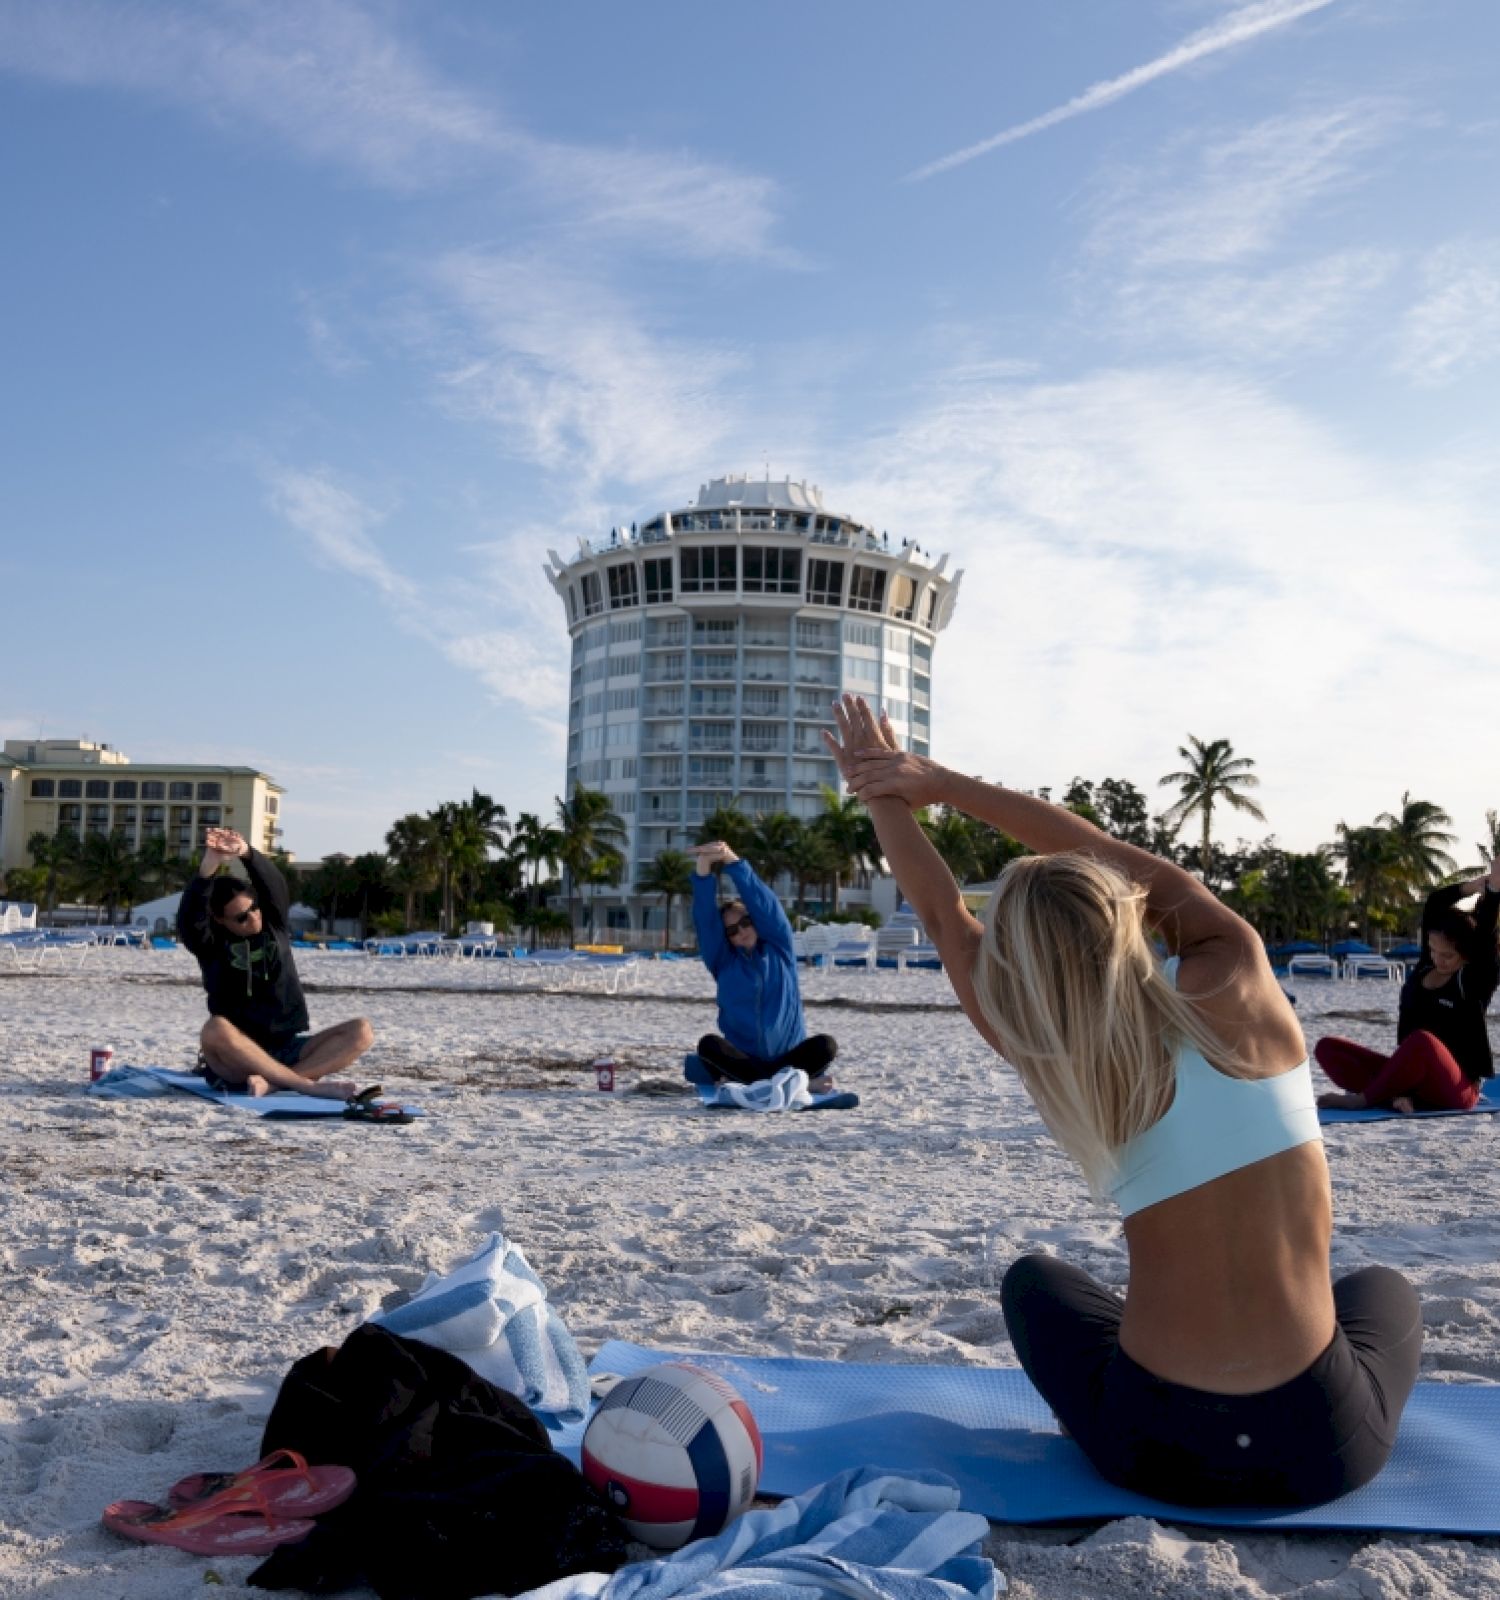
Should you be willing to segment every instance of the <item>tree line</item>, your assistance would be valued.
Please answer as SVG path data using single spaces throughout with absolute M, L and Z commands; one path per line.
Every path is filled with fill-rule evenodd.
M 1214 822 L 1228 810 L 1263 821 L 1254 760 L 1236 754 L 1229 740 L 1190 737 L 1178 752 L 1182 765 L 1158 781 L 1176 797 L 1155 813 L 1146 794 L 1127 780 L 1074 778 L 1057 800 L 1114 836 L 1176 861 L 1198 874 L 1269 940 L 1314 939 L 1357 930 L 1364 939 L 1412 931 L 1425 893 L 1458 872 L 1450 817 L 1437 804 L 1404 793 L 1396 807 L 1366 824 L 1337 823 L 1334 840 L 1310 852 L 1288 852 L 1275 842 L 1215 846 Z M 525 929 L 534 943 L 576 938 L 583 886 L 621 886 L 627 878 L 627 829 L 604 792 L 578 787 L 568 799 L 556 798 L 551 819 L 526 811 L 511 818 L 503 804 L 481 792 L 398 818 L 387 831 L 384 852 L 329 856 L 312 872 L 278 856 L 293 896 L 330 921 L 353 920 L 365 932 L 394 933 L 432 927 L 451 933 L 468 921 L 489 921 L 502 930 Z M 696 842 L 723 838 L 769 882 L 785 882 L 794 914 L 835 915 L 841 889 L 884 869 L 873 827 L 862 804 L 825 786 L 819 812 L 807 820 L 782 812 L 753 816 L 731 801 L 704 816 Z M 5 895 L 53 909 L 61 900 L 81 898 L 115 918 L 118 909 L 182 888 L 196 867 L 156 835 L 134 850 L 123 833 L 80 837 L 67 829 L 28 840 L 32 864 L 9 873 Z M 1015 839 L 940 805 L 918 818 L 960 885 L 990 882 L 1024 849 Z M 665 850 L 641 871 L 631 887 L 662 902 L 662 943 L 667 942 L 673 903 L 691 893 L 693 860 L 681 850 Z M 1474 846 L 1482 870 L 1500 851 L 1500 819 L 1490 810 L 1485 837 Z

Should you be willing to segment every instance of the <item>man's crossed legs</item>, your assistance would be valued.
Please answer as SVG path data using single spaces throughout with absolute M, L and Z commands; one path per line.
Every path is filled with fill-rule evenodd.
M 200 1047 L 207 1066 L 227 1084 L 245 1089 L 253 1095 L 264 1095 L 277 1090 L 288 1090 L 319 1097 L 347 1100 L 357 1092 L 355 1081 L 331 1076 L 349 1067 L 371 1047 L 375 1038 L 367 1019 L 355 1018 L 310 1035 L 290 1065 L 279 1059 L 224 1017 L 211 1017 L 201 1032 Z

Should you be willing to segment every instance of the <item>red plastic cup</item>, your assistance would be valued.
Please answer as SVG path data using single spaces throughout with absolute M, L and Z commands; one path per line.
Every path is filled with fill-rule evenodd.
M 612 1058 L 601 1058 L 593 1063 L 596 1076 L 596 1086 L 599 1091 L 613 1093 L 615 1086 L 615 1075 L 616 1065 Z
M 113 1047 L 108 1045 L 91 1047 L 89 1073 L 91 1082 L 97 1081 L 110 1071 L 114 1055 Z

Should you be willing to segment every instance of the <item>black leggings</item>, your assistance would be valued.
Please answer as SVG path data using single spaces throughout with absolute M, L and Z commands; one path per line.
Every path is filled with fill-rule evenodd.
M 1399 1416 L 1417 1378 L 1422 1332 L 1419 1301 L 1408 1280 L 1389 1268 L 1372 1265 L 1333 1284 L 1336 1326 L 1331 1344 L 1304 1373 L 1275 1388 L 1253 1394 L 1223 1395 L 1178 1385 L 1150 1374 L 1120 1348 L 1118 1335 L 1124 1302 L 1084 1271 L 1053 1258 L 1032 1254 L 1013 1263 L 1002 1284 L 1002 1304 L 1007 1327 L 1024 1371 L 1103 1477 L 1132 1490 L 1184 1505 L 1301 1506 L 1324 1502 L 1369 1482 L 1383 1467 L 1395 1440 Z
M 800 1068 L 815 1080 L 837 1056 L 837 1045 L 833 1037 L 825 1034 L 812 1036 L 780 1055 L 767 1059 L 751 1056 L 737 1050 L 718 1034 L 709 1034 L 699 1040 L 697 1054 L 716 1078 L 747 1084 L 767 1080 L 784 1067 Z

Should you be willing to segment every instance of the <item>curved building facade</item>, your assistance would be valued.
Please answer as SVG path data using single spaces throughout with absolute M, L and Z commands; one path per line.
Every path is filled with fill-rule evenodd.
M 896 541 L 851 517 L 826 510 L 819 489 L 806 483 L 727 477 L 703 485 L 695 503 L 600 541 L 582 541 L 570 560 L 551 552 L 546 574 L 564 604 L 572 645 L 566 784 L 604 790 L 630 832 L 628 867 L 620 888 L 596 890 L 596 924 L 623 931 L 660 926 L 660 900 L 635 894 L 632 887 L 662 849 L 685 849 L 714 808 L 733 803 L 753 817 L 783 811 L 810 821 L 823 807 L 820 785 L 838 786 L 838 773 L 819 737 L 835 694 L 848 689 L 884 706 L 903 741 L 922 754 L 929 749 L 934 645 L 953 612 L 962 575 L 909 538 Z

